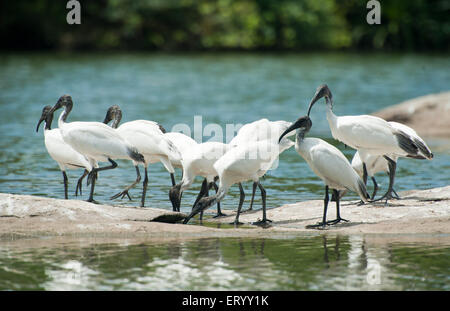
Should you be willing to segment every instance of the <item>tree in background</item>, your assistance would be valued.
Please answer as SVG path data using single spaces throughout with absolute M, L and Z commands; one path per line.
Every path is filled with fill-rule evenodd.
M 81 25 L 68 25 L 66 21 L 66 0 L 17 0 L 0 2 L 0 48 L 4 50 L 33 50 L 48 49 L 83 50 L 161 50 L 165 51 L 204 50 L 340 50 L 344 49 L 391 50 L 435 50 L 448 51 L 450 39 L 450 3 L 446 0 L 381 0 L 381 25 L 368 25 L 366 21 L 367 1 L 359 0 L 213 0 L 114 0 L 86 1 L 80 0 L 82 20 Z

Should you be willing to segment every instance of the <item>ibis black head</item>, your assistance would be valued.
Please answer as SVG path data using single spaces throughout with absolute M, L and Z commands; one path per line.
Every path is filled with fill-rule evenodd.
M 332 107 L 332 94 L 330 90 L 326 84 L 322 84 L 317 88 L 313 98 L 310 103 L 309 106 L 307 116 L 309 116 L 312 107 L 320 98 L 325 97 L 327 103 L 329 102 Z
M 53 108 L 53 110 L 56 110 L 62 107 L 66 107 L 66 108 L 70 107 L 70 109 L 73 105 L 73 102 L 71 96 L 69 95 L 64 95 L 60 97 L 57 102 Z
M 212 206 L 213 204 L 217 202 L 217 200 L 216 196 L 212 196 L 210 197 L 205 197 L 201 198 L 193 208 L 192 211 L 188 217 L 184 219 L 183 224 L 184 224 L 188 223 L 190 219 L 196 215 Z
M 70 95 L 64 95 L 60 97 L 57 102 L 53 107 L 49 113 L 53 114 L 54 112 L 55 111 L 63 107 L 65 108 L 65 113 L 63 118 L 64 122 L 72 108 L 73 104 L 73 103 L 72 99 Z
M 53 118 L 53 113 L 51 113 L 52 107 L 48 105 L 43 108 L 41 116 L 37 125 L 36 132 L 38 132 L 40 124 L 45 120 L 46 125 L 45 128 L 49 130 L 51 129 L 51 125 Z
M 121 120 L 122 116 L 122 112 L 119 106 L 117 105 L 113 105 L 108 109 L 104 120 L 103 123 L 108 124 L 111 120 L 115 120 L 114 121 L 112 125 L 113 128 L 117 128 Z
M 290 132 L 296 129 L 300 129 L 302 132 L 307 133 L 310 129 L 312 126 L 312 122 L 309 116 L 303 116 L 298 119 L 287 129 L 283 132 L 279 139 L 279 143 L 283 137 Z

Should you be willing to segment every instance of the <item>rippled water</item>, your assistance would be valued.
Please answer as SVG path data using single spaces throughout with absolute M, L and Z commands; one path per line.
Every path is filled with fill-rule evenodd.
M 249 54 L 208 54 L 176 55 L 142 54 L 21 54 L 0 56 L 0 192 L 39 195 L 59 198 L 63 197 L 62 177 L 57 165 L 46 153 L 42 131 L 36 134 L 35 130 L 43 105 L 54 105 L 60 95 L 67 93 L 73 96 L 74 106 L 69 121 L 83 120 L 102 121 L 107 108 L 116 103 L 123 109 L 123 122 L 141 118 L 158 121 L 170 130 L 176 124 L 185 123 L 193 129 L 194 116 L 202 116 L 203 127 L 211 123 L 225 124 L 244 123 L 266 117 L 272 120 L 293 120 L 306 113 L 307 104 L 319 84 L 326 82 L 332 89 L 335 101 L 335 111 L 337 115 L 369 113 L 410 98 L 448 89 L 450 61 L 447 56 L 432 55 L 334 54 L 267 55 Z M 282 154 L 278 169 L 270 172 L 263 182 L 267 190 L 269 208 L 283 204 L 322 197 L 323 185 L 293 148 Z M 448 142 L 428 140 L 435 154 L 433 161 L 400 160 L 396 184 L 397 190 L 428 188 L 447 185 L 450 166 L 450 147 Z M 104 201 L 135 179 L 135 172 L 130 162 L 119 161 L 119 169 L 101 173 L 96 189 L 96 200 Z M 170 209 L 168 194 L 170 179 L 160 163 L 150 166 L 150 177 L 147 205 Z M 318 136 L 333 142 L 325 117 L 325 104 L 316 107 L 312 115 L 314 124 L 310 136 Z M 188 211 L 200 186 L 199 182 L 183 196 L 183 210 Z M 229 199 L 224 200 L 224 208 L 235 208 L 239 191 L 236 186 L 230 192 Z M 74 193 L 76 180 L 82 171 L 69 171 L 70 194 Z M 138 186 L 131 194 L 137 199 L 130 205 L 137 205 L 141 190 Z M 354 152 L 339 143 L 338 147 L 350 158 Z M 382 187 L 387 185 L 387 178 L 381 175 L 378 179 Z M 249 182 L 245 187 L 250 194 L 251 187 Z M 85 186 L 84 200 L 89 193 Z
M 192 241 L 169 241 L 133 243 L 124 239 L 120 243 L 92 244 L 81 241 L 53 243 L 45 240 L 21 241 L 2 244 L 0 248 L 0 290 L 450 290 L 450 241 L 448 237 L 426 238 L 421 242 L 412 243 L 397 238 L 389 242 L 382 238 L 357 236 L 346 237 L 325 235 L 282 239 L 254 238 L 209 238 Z

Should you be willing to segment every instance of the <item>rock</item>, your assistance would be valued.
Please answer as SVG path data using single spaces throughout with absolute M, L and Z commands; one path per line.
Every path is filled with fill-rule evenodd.
M 138 237 L 153 238 L 174 238 L 181 239 L 212 237 L 275 237 L 299 234 L 323 232 L 334 232 L 344 234 L 391 234 L 395 233 L 410 234 L 422 233 L 433 234 L 450 233 L 450 186 L 425 190 L 401 192 L 402 199 L 390 201 L 386 206 L 382 202 L 357 206 L 357 201 L 351 202 L 345 200 L 341 202 L 341 216 L 351 221 L 350 222 L 328 227 L 325 231 L 306 229 L 306 225 L 313 224 L 321 220 L 323 209 L 323 200 L 317 200 L 300 202 L 269 209 L 266 214 L 273 222 L 269 228 L 263 228 L 247 225 L 236 228 L 228 225 L 235 217 L 232 211 L 226 211 L 230 216 L 214 219 L 204 213 L 205 225 L 184 225 L 176 223 L 163 223 L 156 220 L 182 221 L 187 215 L 156 208 L 139 208 L 94 204 L 76 200 L 64 200 L 24 195 L 4 194 L 0 193 L 0 239 L 9 239 L 50 236 L 113 238 L 134 238 Z M 261 216 L 261 210 L 241 214 L 240 221 L 246 223 L 256 222 Z M 334 201 L 329 203 L 327 220 L 335 219 Z
M 435 137 L 450 138 L 450 92 L 442 92 L 442 93 L 426 95 L 427 96 L 418 97 L 373 113 L 373 115 L 380 117 L 388 121 L 393 121 L 405 124 L 416 130 L 419 135 L 427 137 Z
M 326 231 L 331 232 L 338 232 L 346 234 L 359 233 L 387 233 L 391 234 L 402 233 L 450 233 L 450 186 L 420 191 L 416 190 L 400 193 L 402 200 L 392 200 L 385 206 L 384 202 L 380 202 L 358 206 L 358 201 L 342 201 L 340 211 L 341 217 L 349 220 L 350 222 L 328 227 Z M 313 232 L 316 230 L 306 229 L 305 225 L 314 224 L 322 220 L 323 206 L 323 200 L 314 200 L 285 205 L 267 211 L 267 217 L 274 221 L 273 226 L 296 231 Z M 245 223 L 257 221 L 261 216 L 261 211 L 254 211 L 240 215 L 240 221 Z M 328 206 L 327 220 L 335 219 L 335 202 L 330 202 Z M 229 222 L 233 220 L 234 216 L 212 221 Z

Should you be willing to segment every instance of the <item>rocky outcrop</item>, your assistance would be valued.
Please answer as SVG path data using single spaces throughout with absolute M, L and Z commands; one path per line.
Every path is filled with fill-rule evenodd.
M 187 215 L 156 208 L 140 208 L 94 204 L 76 200 L 63 200 L 24 195 L 0 194 L 0 239 L 14 239 L 24 237 L 62 236 L 73 237 L 122 237 L 134 238 L 138 237 L 153 238 L 190 238 L 243 236 L 272 237 L 318 232 L 317 230 L 305 229 L 306 225 L 321 221 L 323 209 L 323 200 L 314 200 L 285 205 L 267 210 L 267 217 L 274 221 L 269 228 L 261 228 L 247 224 L 257 221 L 261 216 L 261 210 L 243 213 L 239 219 L 247 225 L 236 228 L 227 224 L 234 220 L 234 211 L 225 211 L 230 216 L 214 219 L 205 215 L 205 226 L 174 223 L 181 221 Z M 350 222 L 328 227 L 325 231 L 345 234 L 388 233 L 414 234 L 419 233 L 435 234 L 450 233 L 450 186 L 426 190 L 403 192 L 401 200 L 394 200 L 385 205 L 381 202 L 359 206 L 355 202 L 341 201 L 341 216 Z M 334 219 L 335 214 L 334 202 L 330 202 L 328 210 L 328 220 Z
M 373 113 L 373 115 L 380 117 L 388 121 L 395 121 L 409 126 L 416 130 L 419 135 L 427 137 L 435 137 L 450 138 L 450 92 L 441 92 L 443 93 L 432 94 L 415 98 Z

